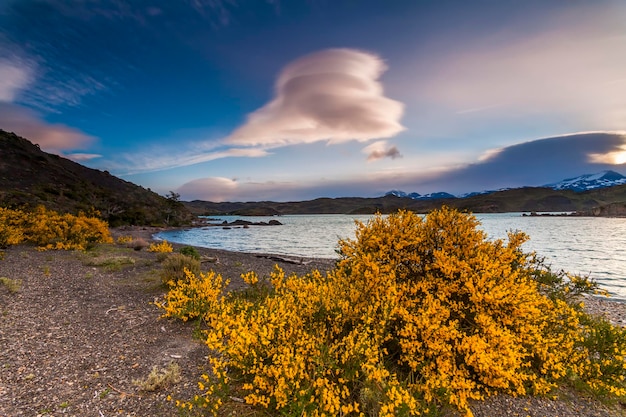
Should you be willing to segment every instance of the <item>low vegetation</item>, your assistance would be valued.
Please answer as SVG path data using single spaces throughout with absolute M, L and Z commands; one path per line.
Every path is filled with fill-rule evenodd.
M 10 293 L 14 293 L 18 292 L 21 286 L 21 281 L 5 277 L 0 277 L 0 284 L 5 287 L 7 288 L 7 289 Z
M 200 259 L 200 255 L 197 250 L 197 249 L 191 246 L 185 246 L 179 249 L 179 253 L 190 257 L 195 259 L 199 261 Z
M 109 272 L 113 272 L 121 270 L 125 267 L 135 265 L 136 261 L 133 257 L 124 255 L 120 255 L 116 256 L 107 255 L 103 256 L 96 257 L 87 261 L 86 265 L 105 268 L 104 269 Z
M 173 286 L 177 283 L 186 279 L 188 273 L 194 276 L 198 275 L 200 272 L 200 263 L 199 259 L 179 253 L 171 253 L 166 257 L 162 263 L 161 277 L 162 283 L 169 286 Z
M 176 363 L 172 362 L 165 368 L 160 369 L 156 366 L 153 367 L 149 375 L 144 379 L 134 380 L 133 382 L 141 391 L 150 392 L 156 391 L 177 384 L 181 379 L 180 367 Z
M 375 217 L 366 224 L 358 224 L 355 240 L 340 240 L 340 259 L 335 268 L 324 275 L 316 270 L 304 276 L 286 276 L 279 267 L 267 278 L 251 272 L 242 276 L 250 286 L 246 291 L 225 293 L 226 282 L 219 274 L 186 271 L 184 279 L 178 279 L 159 305 L 167 318 L 198 319 L 207 326 L 203 338 L 210 351 L 211 373 L 201 375 L 198 396 L 178 403 L 181 408 L 204 408 L 215 415 L 229 398 L 237 397 L 270 415 L 299 416 L 365 415 L 372 416 L 434 415 L 449 405 L 471 416 L 470 401 L 500 393 L 514 396 L 533 395 L 553 395 L 560 386 L 570 386 L 610 398 L 626 397 L 626 331 L 584 313 L 580 295 L 599 291 L 596 284 L 587 278 L 554 273 L 536 256 L 521 249 L 527 237 L 521 233 L 510 233 L 507 240 L 488 240 L 475 217 L 445 207 L 422 218 L 410 212 Z

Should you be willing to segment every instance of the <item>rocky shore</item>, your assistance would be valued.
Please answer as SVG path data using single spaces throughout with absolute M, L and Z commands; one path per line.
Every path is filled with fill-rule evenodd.
M 40 252 L 29 246 L 12 247 L 4 251 L 0 264 L 0 276 L 16 284 L 14 288 L 0 284 L 0 417 L 63 416 L 145 416 L 162 417 L 180 415 L 168 396 L 190 399 L 196 392 L 198 377 L 206 365 L 207 352 L 203 344 L 193 336 L 195 324 L 160 319 L 161 311 L 152 303 L 163 295 L 156 254 L 109 245 L 90 253 L 66 252 Z M 561 392 L 558 400 L 497 396 L 472 405 L 475 416 L 592 417 L 626 415 L 620 405 L 608 405 L 572 392 Z M 303 274 L 313 269 L 327 270 L 333 266 L 332 259 L 287 259 L 271 254 L 250 254 L 198 248 L 200 254 L 214 261 L 201 264 L 205 270 L 212 269 L 231 280 L 231 289 L 243 288 L 242 273 L 253 269 L 263 276 L 269 273 L 277 263 L 287 271 Z M 584 301 L 590 312 L 605 315 L 616 324 L 626 325 L 626 304 L 590 298 Z M 154 389 L 147 383 L 151 372 L 164 373 L 170 368 L 175 363 L 179 370 L 178 378 Z M 149 241 L 158 228 L 114 229 L 114 236 L 129 235 Z M 224 415 L 256 415 L 246 404 L 234 402 L 224 407 Z M 442 415 L 455 416 L 454 410 L 443 410 Z

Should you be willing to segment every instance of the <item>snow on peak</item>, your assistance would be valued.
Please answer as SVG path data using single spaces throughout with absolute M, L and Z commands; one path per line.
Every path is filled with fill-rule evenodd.
M 626 177 L 614 171 L 608 170 L 593 174 L 587 174 L 572 178 L 565 179 L 559 182 L 545 185 L 546 187 L 558 190 L 570 189 L 576 191 L 584 191 L 599 188 L 611 187 L 617 185 L 626 184 Z

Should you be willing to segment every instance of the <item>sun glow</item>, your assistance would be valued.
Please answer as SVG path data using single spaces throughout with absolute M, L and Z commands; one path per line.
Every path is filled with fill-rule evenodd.
M 597 163 L 603 163 L 615 165 L 618 165 L 626 163 L 626 145 L 622 145 L 620 150 L 609 152 L 605 154 L 590 154 L 589 157 L 590 162 Z

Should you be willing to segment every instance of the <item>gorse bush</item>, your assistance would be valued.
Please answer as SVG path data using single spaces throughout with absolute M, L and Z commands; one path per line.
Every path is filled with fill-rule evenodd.
M 314 271 L 304 276 L 287 276 L 278 268 L 269 276 L 269 286 L 254 273 L 242 275 L 252 288 L 244 292 L 224 294 L 222 277 L 213 273 L 197 276 L 190 273 L 169 291 L 161 305 L 166 316 L 182 318 L 201 317 L 207 325 L 206 344 L 215 354 L 210 357 L 213 375 L 202 375 L 201 394 L 181 407 L 202 406 L 216 413 L 234 380 L 247 403 L 272 410 L 281 415 L 308 416 L 363 415 L 389 416 L 425 414 L 442 405 L 451 404 L 470 416 L 469 401 L 502 392 L 511 395 L 547 394 L 559 385 L 575 381 L 585 385 L 590 391 L 624 397 L 626 338 L 624 331 L 586 315 L 574 295 L 596 291 L 598 286 L 588 279 L 551 273 L 534 254 L 524 253 L 521 247 L 527 237 L 521 233 L 510 233 L 507 240 L 489 241 L 474 217 L 445 207 L 422 218 L 410 212 L 375 217 L 366 224 L 358 223 L 355 239 L 339 241 L 341 258 L 334 269 L 326 274 Z
M 41 250 L 55 249 L 78 250 L 85 250 L 97 243 L 113 243 L 107 223 L 95 217 L 90 217 L 82 213 L 78 215 L 67 214 L 61 214 L 39 206 L 32 212 L 0 208 L 0 246 L 4 247 L 26 242 L 36 244 Z
M 26 214 L 19 210 L 13 210 L 0 207 L 0 248 L 5 248 L 9 246 L 15 245 L 23 242 L 25 238 L 24 233 L 25 227 L 27 223 Z
M 126 245 L 130 244 L 133 240 L 133 237 L 130 235 L 122 235 L 124 236 L 120 236 L 116 239 L 116 243 L 122 245 Z
M 148 248 L 147 250 L 148 252 L 161 253 L 170 253 L 174 250 L 171 244 L 166 241 L 168 240 L 163 240 L 162 242 L 158 243 L 151 243 Z

